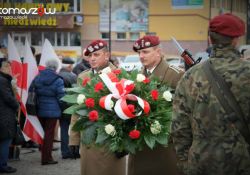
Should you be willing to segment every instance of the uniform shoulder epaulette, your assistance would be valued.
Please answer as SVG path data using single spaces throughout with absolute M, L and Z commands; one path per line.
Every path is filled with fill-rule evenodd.
M 177 73 L 180 73 L 184 71 L 180 68 L 173 65 L 169 65 L 169 68 Z
M 85 74 L 86 74 L 86 73 L 91 71 L 91 69 L 89 69 L 82 71 L 78 76 L 78 78 Z

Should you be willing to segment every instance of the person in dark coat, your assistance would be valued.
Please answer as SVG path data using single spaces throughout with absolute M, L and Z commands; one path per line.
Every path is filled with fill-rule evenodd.
M 83 57 L 81 62 L 76 65 L 73 69 L 73 74 L 74 72 L 77 76 L 78 75 L 82 72 L 91 68 L 91 67 L 86 57 Z M 84 49 L 83 54 L 85 51 Z
M 60 129 L 61 139 L 61 150 L 62 158 L 64 159 L 73 158 L 73 156 L 70 150 L 69 145 L 69 136 L 68 132 L 71 119 L 71 115 L 62 113 L 62 117 L 60 119 L 60 125 L 61 131 Z M 73 84 L 76 84 L 77 78 L 77 77 L 72 71 L 74 60 L 70 58 L 64 58 L 62 61 L 62 67 L 59 73 L 59 74 L 63 79 L 65 88 L 71 88 Z M 63 102 L 62 108 L 62 112 L 63 111 L 69 107 L 71 106 L 66 103 L 67 102 Z M 80 158 L 79 152 L 79 150 L 78 148 L 78 154 Z
M 1 58 L 0 61 L 0 115 L 0 173 L 12 173 L 16 172 L 16 169 L 11 167 L 7 165 L 8 156 L 9 152 L 9 147 L 16 133 L 17 121 L 16 117 L 19 106 L 19 104 L 15 97 L 11 82 L 12 80 L 11 71 L 11 67 L 10 62 L 9 62 L 5 59 Z
M 37 114 L 45 133 L 43 145 L 42 143 L 41 148 L 41 153 L 42 157 L 41 164 L 44 165 L 51 164 L 55 164 L 59 162 L 53 160 L 52 155 L 53 142 L 54 136 L 54 132 L 57 120 L 61 118 L 61 106 L 60 108 L 61 103 L 60 99 L 64 96 L 64 84 L 63 80 L 56 72 L 59 65 L 58 60 L 53 60 L 49 60 L 45 63 L 46 65 L 46 69 L 41 71 L 35 78 L 32 83 L 30 90 L 34 87 L 37 95 L 37 101 L 38 105 Z

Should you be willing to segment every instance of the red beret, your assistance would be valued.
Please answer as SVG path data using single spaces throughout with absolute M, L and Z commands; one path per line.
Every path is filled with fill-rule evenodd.
M 209 26 L 209 30 L 226 36 L 233 37 L 237 37 L 241 36 L 245 34 L 245 23 L 238 17 L 229 13 L 227 13 L 215 17 L 210 21 Z
M 95 40 L 91 42 L 86 48 L 87 49 L 83 51 L 83 53 L 85 56 L 89 56 L 89 54 L 90 54 L 101 49 L 105 47 L 107 47 L 107 43 L 103 40 Z
M 155 36 L 147 35 L 149 36 L 145 36 L 139 39 L 135 42 L 133 46 L 133 49 L 136 53 L 139 50 L 155 46 L 160 44 L 159 37 Z

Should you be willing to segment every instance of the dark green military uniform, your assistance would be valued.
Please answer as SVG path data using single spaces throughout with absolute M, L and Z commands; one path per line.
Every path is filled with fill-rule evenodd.
M 145 148 L 141 151 L 137 152 L 136 155 L 132 156 L 134 168 L 134 175 L 177 175 L 179 174 L 176 167 L 176 157 L 172 144 L 167 145 L 166 147 L 162 146 L 158 146 L 152 150 L 149 148 Z M 170 87 L 175 88 L 178 82 L 182 76 L 183 75 L 183 71 L 177 68 L 166 63 L 166 61 L 162 58 L 160 62 L 154 70 L 150 76 L 154 76 L 158 77 L 161 82 L 161 83 L 165 83 L 169 85 Z M 144 67 L 143 72 L 146 76 L 146 70 Z
M 226 114 L 213 92 L 211 92 L 211 87 L 202 68 L 202 64 L 199 64 L 188 70 L 180 81 L 175 93 L 173 118 L 172 127 L 172 134 L 178 158 L 183 161 L 180 165 L 185 174 L 196 175 L 250 175 L 250 156 L 247 149 L 248 145 L 235 126 L 226 120 Z M 250 128 L 250 62 L 241 60 L 238 51 L 231 46 L 225 47 L 214 46 L 210 61 L 217 72 L 224 77 L 242 110 L 246 118 L 247 123 Z

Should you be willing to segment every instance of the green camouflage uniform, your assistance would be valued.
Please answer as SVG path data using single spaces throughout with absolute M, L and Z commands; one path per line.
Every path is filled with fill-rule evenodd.
M 196 175 L 250 175 L 250 156 L 248 150 L 248 145 L 237 129 L 225 119 L 226 115 L 224 110 L 217 99 L 213 92 L 211 92 L 211 87 L 202 68 L 202 64 L 198 64 L 185 73 L 182 79 L 180 80 L 176 90 L 173 109 L 172 135 L 177 155 L 180 160 L 179 166 L 185 174 Z M 241 55 L 232 46 L 224 47 L 214 46 L 210 60 L 213 66 L 218 73 L 222 75 L 231 88 L 231 90 L 235 96 L 246 118 L 247 123 L 250 129 L 250 62 L 239 59 Z

